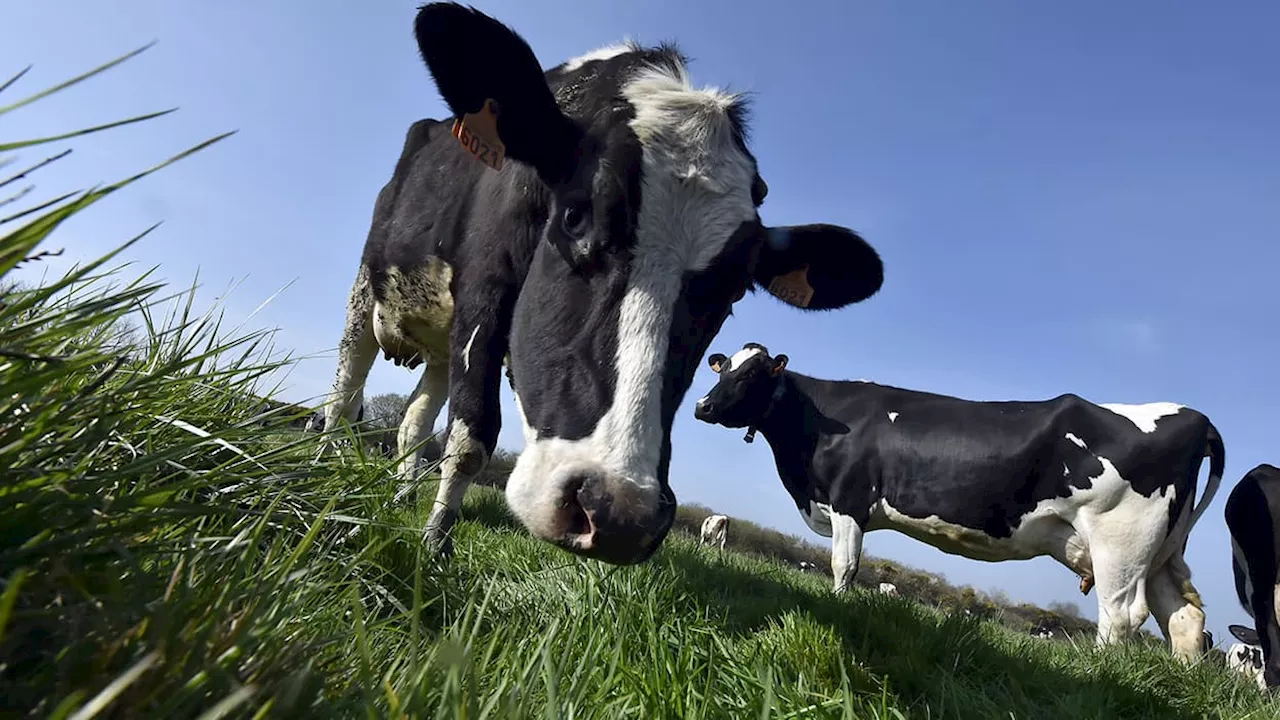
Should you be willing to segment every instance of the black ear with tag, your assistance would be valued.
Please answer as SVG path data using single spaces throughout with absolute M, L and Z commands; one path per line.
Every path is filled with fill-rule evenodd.
M 720 373 L 724 363 L 727 359 L 725 355 L 720 353 L 715 353 L 708 357 L 708 365 L 715 373 Z
M 779 354 L 774 359 L 774 363 L 771 374 L 776 377 L 776 376 L 780 375 L 785 368 L 788 362 L 788 357 L 784 354 Z
M 415 17 L 414 33 L 422 57 L 448 109 L 479 135 L 495 134 L 506 157 L 532 165 L 547 182 L 556 182 L 572 167 L 582 131 L 560 110 L 546 81 L 543 69 L 526 41 L 511 28 L 478 10 L 451 2 L 423 4 Z M 493 166 L 485 152 L 468 148 L 480 161 Z
M 755 282 L 777 298 L 795 307 L 810 310 L 827 310 L 836 309 L 865 300 L 878 292 L 883 282 L 883 264 L 877 252 L 858 234 L 846 228 L 824 224 L 766 228 L 766 236 L 753 272 Z

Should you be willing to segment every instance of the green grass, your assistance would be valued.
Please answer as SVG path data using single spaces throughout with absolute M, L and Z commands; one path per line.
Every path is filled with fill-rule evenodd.
M 0 717 L 92 718 L 345 717 L 470 718 L 1256 718 L 1276 716 L 1249 684 L 1212 666 L 1182 667 L 1151 642 L 1106 650 L 1038 641 L 991 622 L 942 614 L 919 604 L 862 591 L 834 597 L 826 579 L 747 554 L 714 552 L 675 532 L 650 563 L 619 569 L 579 559 L 532 539 L 512 522 L 497 491 L 474 487 L 466 499 L 451 564 L 439 567 L 422 554 L 420 534 L 426 507 L 392 507 L 391 462 L 354 451 L 314 461 L 318 439 L 284 430 L 288 418 L 258 416 L 258 396 L 274 397 L 268 382 L 291 363 L 271 346 L 269 333 L 226 331 L 217 308 L 196 310 L 195 288 L 178 291 L 96 261 L 44 286 L 12 288 L 7 274 L 19 261 L 32 262 L 58 223 L 105 195 L 70 193 L 24 209 L 0 196 L 0 201 L 0 383 Z M 0 152 L 30 145 L 0 141 Z

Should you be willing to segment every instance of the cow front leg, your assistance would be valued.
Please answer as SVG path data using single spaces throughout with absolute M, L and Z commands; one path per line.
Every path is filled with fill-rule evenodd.
M 470 312 L 455 311 L 450 343 L 449 410 L 448 432 L 441 464 L 441 478 L 435 502 L 425 530 L 424 540 L 431 550 L 447 558 L 452 553 L 451 530 L 457 518 L 465 491 L 471 479 L 483 470 L 495 448 L 501 424 L 500 393 L 503 361 L 506 352 L 511 306 L 505 297 L 497 294 L 491 302 L 475 302 Z M 476 290 L 475 285 L 467 287 L 468 291 Z
M 859 568 L 864 530 L 852 517 L 839 514 L 833 511 L 830 515 L 832 531 L 832 552 L 833 590 L 837 593 L 846 592 L 852 585 Z
M 358 414 L 363 410 L 363 386 L 377 355 L 377 343 L 372 324 L 374 302 L 368 269 L 362 263 L 349 294 L 345 323 L 338 349 L 338 362 L 331 392 L 324 409 L 324 437 L 316 454 L 316 461 L 336 447 L 338 441 L 339 421 L 358 422 Z

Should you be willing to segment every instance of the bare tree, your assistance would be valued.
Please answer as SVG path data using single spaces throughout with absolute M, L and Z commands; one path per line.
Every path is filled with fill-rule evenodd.
M 408 396 L 394 393 L 383 393 L 371 397 L 365 403 L 365 419 L 367 425 L 377 428 L 397 428 L 404 416 L 408 401 Z

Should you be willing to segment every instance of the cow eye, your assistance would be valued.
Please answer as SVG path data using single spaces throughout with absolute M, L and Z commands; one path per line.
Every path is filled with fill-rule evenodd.
M 582 238 L 586 233 L 589 226 L 590 214 L 590 204 L 586 202 L 575 202 L 565 205 L 561 217 L 561 226 L 566 235 L 576 240 Z

